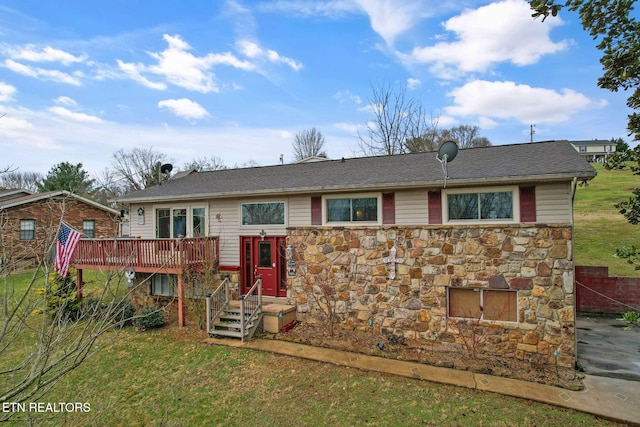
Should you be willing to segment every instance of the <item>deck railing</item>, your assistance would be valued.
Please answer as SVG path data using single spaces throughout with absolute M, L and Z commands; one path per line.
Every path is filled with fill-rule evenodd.
M 218 237 L 200 237 L 198 238 L 166 239 L 81 239 L 72 258 L 72 264 L 86 268 L 96 267 L 101 268 L 130 266 L 138 270 L 146 269 L 169 270 L 181 270 L 216 265 L 218 261 Z
M 245 342 L 245 331 L 252 327 L 249 325 L 254 324 L 254 331 L 262 313 L 262 277 L 258 275 L 256 282 L 247 293 L 239 297 L 240 302 L 241 324 L 241 333 L 242 341 Z M 252 330 L 248 337 L 249 339 L 252 335 Z
M 224 310 L 229 306 L 230 300 L 230 284 L 229 277 L 225 277 L 223 281 L 214 292 L 206 297 L 206 312 L 207 332 L 209 333 L 213 331 L 213 323 Z

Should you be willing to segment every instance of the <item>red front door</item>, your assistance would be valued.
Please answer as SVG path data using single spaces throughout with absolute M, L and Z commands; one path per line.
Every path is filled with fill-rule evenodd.
M 262 292 L 264 296 L 286 297 L 286 276 L 285 237 L 269 236 L 261 237 L 251 236 L 241 238 L 242 252 L 242 270 L 243 274 L 242 293 L 246 293 L 256 281 L 257 276 L 262 276 Z

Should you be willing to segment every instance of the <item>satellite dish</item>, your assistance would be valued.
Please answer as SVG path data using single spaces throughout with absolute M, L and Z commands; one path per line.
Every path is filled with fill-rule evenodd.
M 167 174 L 171 172 L 173 168 L 172 164 L 163 164 L 160 168 L 161 173 L 163 174 Z
M 453 140 L 448 140 L 441 143 L 438 149 L 437 156 L 436 156 L 439 161 L 445 161 L 450 162 L 454 160 L 457 155 L 458 151 L 458 145 Z
M 454 160 L 457 155 L 458 151 L 458 146 L 455 141 L 448 140 L 441 143 L 439 147 L 437 152 L 436 159 L 441 163 L 444 175 L 444 188 L 446 188 L 446 184 L 448 177 L 447 163 Z

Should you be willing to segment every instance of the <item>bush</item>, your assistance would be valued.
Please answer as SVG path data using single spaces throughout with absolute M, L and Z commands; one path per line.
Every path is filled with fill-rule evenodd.
M 162 313 L 157 307 L 153 306 L 149 306 L 141 308 L 133 319 L 132 323 L 137 329 L 142 331 L 157 328 L 163 325 L 165 321 Z
M 113 321 L 121 327 L 126 326 L 132 324 L 132 319 L 135 313 L 135 309 L 133 305 L 128 301 L 123 301 L 115 307 L 113 311 Z M 164 318 L 161 322 L 164 323 Z M 162 316 L 162 313 L 159 314 Z
M 48 314 L 56 321 L 76 321 L 81 315 L 81 300 L 78 299 L 76 283 L 71 274 L 64 278 L 56 273 L 52 273 L 49 277 L 49 292 L 46 301 L 46 309 Z

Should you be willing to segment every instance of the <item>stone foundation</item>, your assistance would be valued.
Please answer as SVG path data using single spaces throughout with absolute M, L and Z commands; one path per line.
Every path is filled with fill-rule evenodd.
M 469 336 L 481 354 L 506 356 L 538 363 L 546 363 L 572 367 L 575 363 L 575 337 L 574 276 L 572 252 L 572 227 L 568 225 L 536 225 L 387 227 L 288 228 L 288 243 L 293 245 L 293 259 L 296 263 L 296 276 L 289 277 L 293 300 L 297 303 L 298 319 L 316 323 L 326 323 L 329 303 L 336 323 L 345 328 L 365 330 L 371 328 L 382 333 L 422 341 L 427 346 L 437 339 L 456 348 L 469 350 Z M 504 289 L 517 290 L 517 321 L 513 322 L 474 319 L 460 320 L 447 317 L 447 291 L 448 287 L 484 289 Z M 403 259 L 396 264 L 395 278 L 390 278 L 391 263 L 384 262 L 395 245 L 397 258 Z

